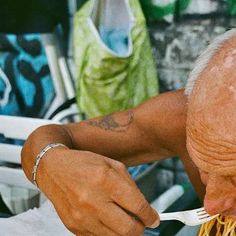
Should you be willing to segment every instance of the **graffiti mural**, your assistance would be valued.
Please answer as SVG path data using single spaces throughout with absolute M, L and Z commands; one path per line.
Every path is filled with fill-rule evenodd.
M 49 70 L 45 53 L 40 41 L 40 36 L 36 34 L 18 35 L 0 34 L 0 114 L 14 115 L 30 117 L 42 117 L 45 113 L 52 101 L 54 96 L 54 90 Z

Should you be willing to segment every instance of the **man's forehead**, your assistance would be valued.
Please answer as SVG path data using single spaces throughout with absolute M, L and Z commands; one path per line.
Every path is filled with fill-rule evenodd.
M 200 144 L 194 139 L 198 139 L 198 137 L 189 135 L 188 137 L 187 144 L 188 151 L 191 158 L 194 163 L 198 168 L 200 170 L 204 172 L 220 176 L 232 176 L 236 177 L 236 162 L 235 153 L 229 153 L 229 155 L 225 154 L 224 153 L 219 151 L 217 147 L 216 147 L 215 151 L 214 148 L 213 150 L 211 145 L 208 145 L 208 149 L 207 147 L 202 149 L 202 148 L 198 146 Z
M 206 67 L 199 76 L 194 86 L 188 102 L 189 118 L 192 116 L 199 122 L 201 122 L 218 134 L 222 134 L 227 138 L 234 138 L 236 130 L 236 56 L 236 36 L 228 40 L 223 44 L 209 61 Z

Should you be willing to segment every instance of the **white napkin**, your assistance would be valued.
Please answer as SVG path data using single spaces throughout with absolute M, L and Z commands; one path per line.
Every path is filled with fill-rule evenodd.
M 39 208 L 35 208 L 26 212 L 20 214 L 16 216 L 8 218 L 0 218 L 0 236 L 73 236 L 73 234 L 67 230 L 67 229 L 63 224 L 57 214 L 51 202 L 47 201 Z

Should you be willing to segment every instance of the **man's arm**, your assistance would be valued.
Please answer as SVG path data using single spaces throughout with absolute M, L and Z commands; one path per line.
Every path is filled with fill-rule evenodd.
M 123 162 L 126 166 L 150 162 L 158 160 L 181 153 L 185 148 L 186 99 L 183 94 L 183 90 L 163 94 L 148 101 L 133 109 L 123 112 L 118 112 L 107 116 L 65 125 L 47 125 L 39 128 L 31 134 L 24 146 L 22 153 L 22 165 L 27 176 L 30 180 L 35 158 L 42 148 L 51 143 L 63 143 L 71 149 L 94 152 Z M 46 160 L 50 162 L 54 157 Z
M 185 131 L 186 109 L 186 101 L 182 91 L 178 91 L 160 95 L 137 107 L 128 111 L 115 113 L 107 116 L 86 121 L 75 124 L 70 124 L 65 126 L 70 135 L 73 148 L 81 150 L 85 150 L 93 152 L 121 161 L 128 166 L 137 164 L 150 162 L 171 156 L 178 153 L 180 144 L 185 144 Z
M 152 99 L 136 108 L 124 112 L 120 112 L 104 117 L 94 119 L 74 124 L 62 125 L 50 125 L 39 128 L 30 135 L 22 150 L 22 164 L 27 177 L 32 180 L 32 171 L 34 162 L 37 155 L 43 147 L 50 143 L 64 143 L 68 148 L 57 147 L 48 151 L 41 160 L 37 176 L 39 186 L 52 202 L 65 225 L 73 232 L 82 236 L 92 231 L 93 235 L 126 235 L 139 236 L 143 231 L 145 226 L 149 226 L 159 219 L 157 214 L 153 211 L 128 174 L 123 164 L 112 159 L 123 162 L 127 166 L 159 160 L 185 151 L 185 144 L 186 99 L 181 90 L 161 95 Z

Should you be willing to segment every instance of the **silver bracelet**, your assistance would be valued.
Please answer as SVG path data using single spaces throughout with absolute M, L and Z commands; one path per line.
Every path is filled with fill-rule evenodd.
M 53 144 L 49 144 L 44 148 L 43 148 L 37 156 L 35 162 L 32 173 L 32 181 L 34 185 L 38 188 L 38 185 L 36 179 L 37 175 L 37 171 L 41 160 L 47 151 L 48 151 L 52 148 L 59 147 L 66 147 L 66 145 L 59 143 L 51 143 Z

